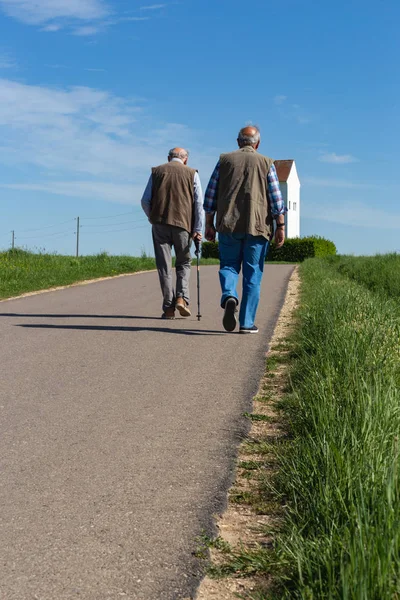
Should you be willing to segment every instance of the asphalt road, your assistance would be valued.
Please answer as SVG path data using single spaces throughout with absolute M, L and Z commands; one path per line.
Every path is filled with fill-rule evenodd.
M 281 307 L 292 267 L 272 265 L 266 267 L 258 319 L 260 335 L 227 334 L 222 331 L 217 268 L 202 268 L 202 320 L 199 324 L 195 317 L 168 322 L 160 320 L 160 293 L 156 273 L 147 273 L 0 303 L 0 599 L 5 600 L 99 600 L 112 599 L 175 600 L 193 597 L 201 576 L 200 565 L 193 554 L 198 546 L 198 536 L 213 529 L 213 515 L 222 512 L 233 471 L 235 452 L 247 426 L 243 413 L 249 410 L 262 373 L 268 342 Z M 192 293 L 195 299 L 195 274 L 193 270 Z

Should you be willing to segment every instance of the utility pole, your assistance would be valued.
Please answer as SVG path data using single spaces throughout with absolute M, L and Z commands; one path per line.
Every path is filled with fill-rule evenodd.
M 79 256 L 79 242 L 80 224 L 80 217 L 78 216 L 76 220 L 77 220 L 76 240 L 76 258 L 80 257 Z
M 15 248 L 15 232 L 16 231 L 12 230 L 12 250 L 16 249 Z

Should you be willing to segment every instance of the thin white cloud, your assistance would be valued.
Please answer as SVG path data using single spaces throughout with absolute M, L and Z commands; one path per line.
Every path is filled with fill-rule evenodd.
M 108 27 L 116 26 L 122 23 L 137 22 L 142 22 L 150 20 L 150 17 L 143 17 L 131 16 L 129 17 L 118 17 L 113 19 L 109 19 L 103 22 L 98 24 L 97 31 L 91 33 L 90 29 L 87 29 L 88 33 L 86 35 L 94 35 L 92 34 L 100 32 Z M 85 30 L 82 26 L 81 31 L 78 35 L 85 35 Z
M 78 36 L 92 36 L 97 34 L 104 29 L 102 25 L 95 26 L 89 25 L 91 26 L 85 26 L 79 27 L 73 30 L 73 35 Z
M 24 23 L 37 25 L 48 23 L 53 20 L 64 19 L 88 21 L 102 19 L 108 16 L 110 11 L 106 3 L 102 0 L 0 0 L 0 6 L 6 14 Z
M 390 219 L 387 218 L 387 214 L 361 202 L 351 201 L 351 220 L 349 220 L 349 203 L 335 203 L 335 210 L 331 210 L 331 207 L 326 207 L 319 203 L 312 204 L 307 202 L 304 207 L 303 217 L 307 218 L 314 219 L 345 225 L 351 224 L 352 227 L 373 228 L 373 229 L 400 230 L 400 213 L 391 213 Z
M 309 124 L 311 121 L 311 119 L 312 118 L 300 115 L 296 117 L 298 123 L 301 125 Z
M 61 30 L 62 29 L 61 25 L 55 24 L 50 24 L 42 28 L 42 31 L 47 32 L 57 32 Z
M 110 22 L 110 24 L 117 24 L 123 22 L 138 22 L 150 20 L 150 17 L 142 17 L 133 16 L 129 17 L 121 17 L 117 19 L 114 21 Z
M 45 66 L 46 68 L 57 69 L 55 70 L 62 69 L 70 69 L 71 67 L 65 65 L 57 64 L 46 64 Z
M 39 192 L 53 194 L 68 197 L 74 197 L 90 199 L 95 199 L 124 204 L 139 204 L 143 190 L 143 186 L 132 184 L 111 183 L 106 181 L 74 181 L 70 182 L 60 181 L 52 181 L 48 182 L 19 184 L 0 184 L 0 188 L 5 189 L 29 192 Z
M 285 95 L 276 95 L 274 98 L 274 102 L 280 115 L 285 119 L 294 121 L 300 125 L 304 125 L 309 124 L 312 120 L 311 116 L 305 113 L 300 105 L 295 103 L 291 104 L 287 103 L 288 97 Z
M 12 69 L 17 67 L 17 63 L 16 62 L 10 55 L 6 54 L 0 54 L 0 69 Z
M 348 154 L 344 155 L 339 155 L 335 153 L 328 153 L 320 156 L 319 160 L 322 162 L 333 164 L 346 164 L 351 163 L 358 162 L 358 159 L 353 156 Z
M 89 37 L 105 31 L 109 27 L 125 22 L 137 22 L 149 20 L 149 17 L 141 16 L 119 16 L 111 10 L 106 0 L 0 0 L 0 8 L 8 15 L 26 24 L 41 26 L 41 32 L 56 32 L 65 29 L 76 36 Z
M 168 5 L 164 4 L 152 4 L 154 5 L 144 6 L 142 6 L 141 5 L 140 10 L 157 10 L 165 8 Z
M 140 160 L 132 147 L 134 143 L 132 138 L 139 108 L 107 93 L 85 87 L 79 87 L 62 90 L 36 86 L 30 86 L 7 80 L 0 80 L 0 129 L 3 134 L 1 138 L 9 140 L 11 158 L 50 169 L 64 169 L 98 175 L 104 172 L 117 172 L 135 166 L 135 160 Z M 3 161 L 8 159 L 2 152 Z
M 274 101 L 276 105 L 280 105 L 284 103 L 287 99 L 287 96 L 283 95 L 277 95 L 274 97 Z
M 132 195 L 136 198 L 147 181 L 151 166 L 164 162 L 169 148 L 177 145 L 189 146 L 193 134 L 183 124 L 169 123 L 153 126 L 154 120 L 144 112 L 139 104 L 106 92 L 87 87 L 55 88 L 26 85 L 22 83 L 0 78 L 0 163 L 8 167 L 9 183 L 24 191 L 45 191 L 49 193 L 106 199 L 110 201 L 133 202 Z M 40 174 L 40 182 L 32 176 L 29 183 L 10 180 L 13 167 Z M 198 169 L 207 164 L 207 173 L 215 159 L 194 150 L 193 163 Z

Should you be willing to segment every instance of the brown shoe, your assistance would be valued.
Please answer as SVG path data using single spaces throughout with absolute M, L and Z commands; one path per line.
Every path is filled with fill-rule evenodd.
M 171 320 L 175 319 L 175 309 L 171 307 L 166 309 L 165 310 L 161 317 L 162 319 Z
M 179 312 L 182 317 L 187 317 L 191 316 L 191 312 L 186 301 L 181 297 L 179 297 L 176 301 L 176 308 Z

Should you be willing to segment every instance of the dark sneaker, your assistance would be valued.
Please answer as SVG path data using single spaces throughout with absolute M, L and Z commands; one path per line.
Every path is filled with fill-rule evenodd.
M 191 316 L 191 312 L 188 306 L 188 304 L 184 299 L 184 298 L 179 297 L 176 302 L 176 308 L 179 312 L 182 317 L 187 317 Z
M 231 297 L 226 300 L 225 304 L 223 322 L 223 326 L 226 331 L 231 332 L 235 330 L 237 323 L 236 313 L 237 307 L 237 303 L 235 298 Z
M 250 328 L 240 327 L 239 332 L 239 333 L 248 334 L 257 334 L 259 331 L 258 327 L 254 325 L 254 326 Z
M 173 308 L 166 308 L 164 312 L 161 317 L 163 319 L 170 320 L 174 320 L 175 318 L 175 309 Z

